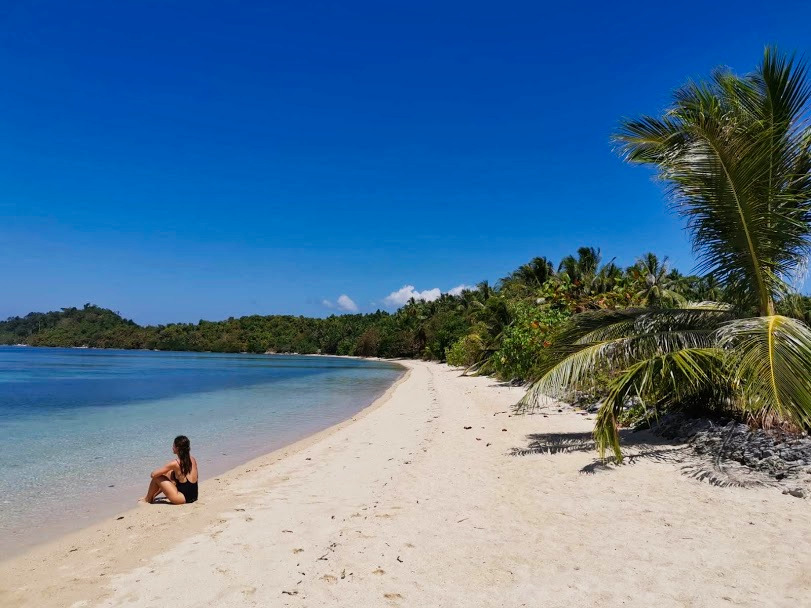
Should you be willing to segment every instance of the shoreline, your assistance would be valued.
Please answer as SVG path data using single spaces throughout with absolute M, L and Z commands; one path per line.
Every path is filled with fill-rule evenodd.
M 554 607 L 593 604 L 639 606 L 799 606 L 810 592 L 811 541 L 797 531 L 811 527 L 811 515 L 805 502 L 768 488 L 716 487 L 684 474 L 681 465 L 660 456 L 680 447 L 657 442 L 631 466 L 596 468 L 593 448 L 579 443 L 590 436 L 592 416 L 560 404 L 533 415 L 511 416 L 509 409 L 523 392 L 483 377 L 462 377 L 447 365 L 405 360 L 407 371 L 374 403 L 346 421 L 208 481 L 195 508 L 143 507 L 0 564 L 0 602 L 4 607 L 271 606 L 523 606 L 541 603 Z M 557 442 L 561 449 L 535 451 L 532 446 L 541 441 Z
M 195 350 L 176 350 L 160 349 L 113 347 L 32 345 L 24 343 L 0 343 L 0 347 L 13 348 L 52 349 L 79 350 L 87 350 L 147 352 L 176 353 L 242 355 L 263 356 L 298 356 L 340 358 L 364 360 L 394 362 L 405 360 L 415 360 L 406 358 L 388 358 L 372 356 L 368 357 L 353 355 L 345 355 L 322 353 L 281 352 L 267 351 L 258 352 L 244 351 L 235 352 L 229 351 Z
M 349 424 L 367 415 L 382 405 L 398 385 L 406 379 L 411 371 L 394 360 L 377 359 L 399 365 L 403 368 L 401 375 L 381 394 L 371 403 L 348 418 L 321 430 L 302 437 L 290 443 L 274 449 L 266 453 L 255 456 L 216 475 L 200 482 L 200 495 L 214 487 L 215 483 L 223 477 L 244 473 L 246 468 L 258 466 L 268 460 L 274 462 L 283 457 L 292 455 L 325 438 Z M 0 573 L 4 566 L 17 560 L 23 560 L 40 553 L 49 553 L 66 544 L 73 544 L 74 536 L 77 541 L 94 531 L 99 532 L 99 527 L 111 524 L 141 510 L 148 505 L 138 505 L 99 518 L 78 528 L 59 533 L 55 537 L 23 546 L 11 552 L 9 556 L 0 558 Z M 169 506 L 158 503 L 150 505 L 157 508 Z M 345 358 L 364 359 L 361 357 L 350 357 Z M 133 503 L 138 499 L 136 494 Z
M 130 510 L 136 498 L 142 495 L 148 479 L 148 472 L 156 465 L 141 456 L 139 463 L 112 477 L 104 475 L 105 482 L 97 484 L 91 479 L 92 486 L 74 491 L 72 487 L 65 488 L 68 492 L 62 495 L 51 485 L 50 492 L 42 496 L 31 496 L 34 503 L 14 496 L 14 487 L 9 486 L 11 494 L 7 495 L 3 511 L 2 539 L 0 543 L 0 563 L 22 556 L 37 548 L 98 525 Z M 370 387 L 362 397 L 343 398 L 324 393 L 325 402 L 341 399 L 344 405 L 329 412 L 301 417 L 276 428 L 252 435 L 250 439 L 220 447 L 208 440 L 198 457 L 204 465 L 202 487 L 214 478 L 229 474 L 255 460 L 285 449 L 353 418 L 382 399 L 408 370 L 394 360 L 367 364 L 372 368 L 386 367 L 386 381 Z M 330 362 L 312 363 L 316 367 L 344 367 L 360 365 L 336 360 Z M 216 416 L 211 419 L 215 432 L 211 439 L 219 439 L 218 433 L 224 429 Z M 220 389 L 198 391 L 205 398 Z M 296 365 L 311 365 L 301 358 L 295 357 Z M 57 485 L 65 480 L 70 478 L 66 476 L 53 480 Z

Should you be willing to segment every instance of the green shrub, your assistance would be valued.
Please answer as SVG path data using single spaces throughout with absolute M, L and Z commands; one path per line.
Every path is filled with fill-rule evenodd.
M 570 314 L 566 311 L 528 301 L 510 302 L 510 311 L 513 321 L 504 331 L 500 347 L 493 355 L 491 360 L 495 372 L 503 380 L 528 380 L 534 378 L 533 370 L 542 358 L 544 350 L 550 345 L 549 339 L 552 331 L 558 327 Z
M 452 366 L 465 367 L 469 367 L 478 361 L 484 347 L 482 339 L 478 334 L 470 334 L 458 340 L 450 347 L 446 351 L 446 355 L 447 363 Z

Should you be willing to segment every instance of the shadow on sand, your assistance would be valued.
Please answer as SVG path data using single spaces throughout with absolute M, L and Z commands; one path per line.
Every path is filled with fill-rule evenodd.
M 720 487 L 747 487 L 775 485 L 773 480 L 732 460 L 724 458 L 719 454 L 697 455 L 689 444 L 672 442 L 658 437 L 647 431 L 622 430 L 620 434 L 624 460 L 619 466 L 612 456 L 600 460 L 591 432 L 555 433 L 534 433 L 527 436 L 527 446 L 511 448 L 509 454 L 513 456 L 549 455 L 573 453 L 594 454 L 594 459 L 580 469 L 580 473 L 590 475 L 614 470 L 621 466 L 647 461 L 680 465 L 681 474 Z

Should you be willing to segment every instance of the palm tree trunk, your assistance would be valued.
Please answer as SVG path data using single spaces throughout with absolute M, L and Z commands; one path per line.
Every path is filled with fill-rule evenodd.
M 760 300 L 760 316 L 771 316 L 775 315 L 775 305 L 773 299 L 769 293 L 762 293 Z

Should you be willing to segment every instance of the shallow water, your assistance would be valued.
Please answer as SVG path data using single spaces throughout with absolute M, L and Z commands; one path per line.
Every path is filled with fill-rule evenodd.
M 379 397 L 404 370 L 391 363 L 325 357 L 67 349 L 0 347 L 0 555 L 6 555 L 128 508 L 144 493 L 150 471 L 172 459 L 171 442 L 177 434 L 188 434 L 203 479 L 347 419 Z

